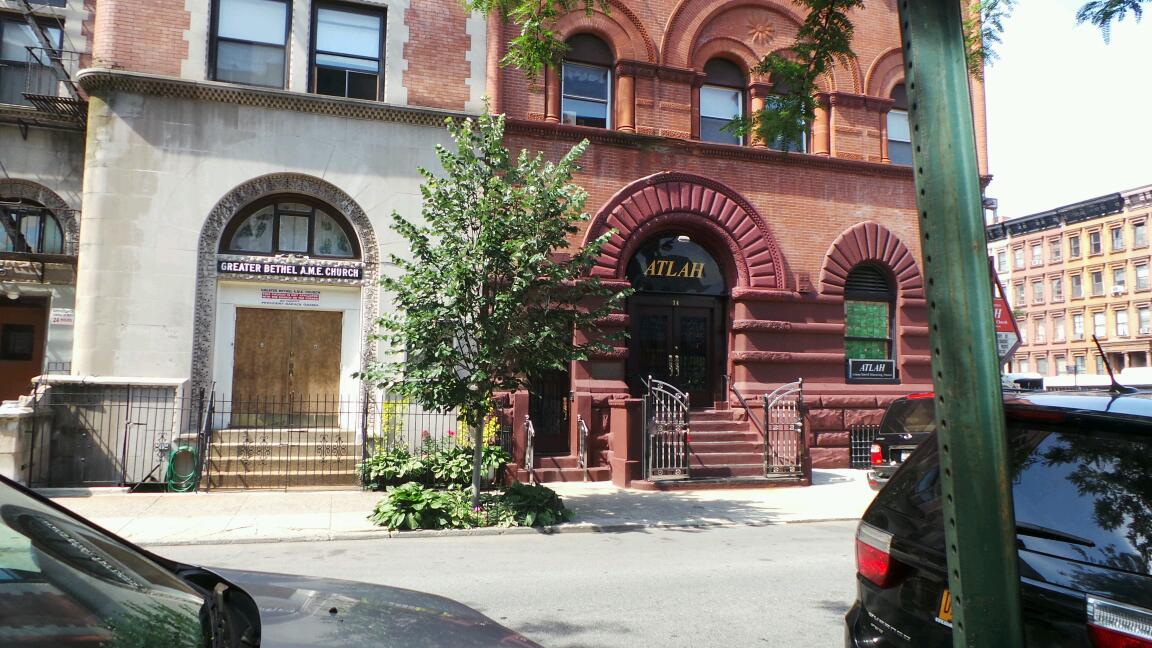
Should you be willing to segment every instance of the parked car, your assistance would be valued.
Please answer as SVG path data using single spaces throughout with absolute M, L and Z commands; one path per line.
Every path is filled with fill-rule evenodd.
M 877 491 L 882 488 L 904 461 L 927 436 L 934 426 L 933 393 L 927 392 L 914 394 L 899 398 L 892 402 L 886 410 L 880 425 L 879 432 L 870 445 L 870 469 L 867 475 L 868 484 Z
M 1016 524 L 1025 644 L 1029 646 L 1051 648 L 1094 646 L 1152 647 L 1152 393 L 1085 392 L 1005 392 L 1006 429 Z M 908 459 L 864 513 L 856 535 L 858 599 L 846 616 L 846 645 L 850 647 L 952 647 L 951 627 L 952 615 L 948 585 L 937 443 L 933 433 Z
M 201 648 L 402 646 L 443 647 L 534 647 L 535 643 L 462 604 L 438 596 L 380 585 L 252 572 L 215 570 L 173 562 L 142 549 L 0 476 L 0 643 L 7 648 L 129 647 Z

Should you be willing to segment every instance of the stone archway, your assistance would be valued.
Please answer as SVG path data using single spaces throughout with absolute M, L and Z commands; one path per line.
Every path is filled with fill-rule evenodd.
M 820 278 L 820 292 L 825 295 L 842 296 L 848 275 L 854 267 L 863 262 L 874 261 L 888 268 L 895 278 L 901 298 L 924 299 L 924 286 L 922 274 L 911 251 L 896 235 L 882 225 L 874 222 L 864 222 L 856 225 L 842 233 L 833 243 L 827 254 Z
M 366 367 L 376 360 L 375 346 L 370 342 L 379 312 L 379 291 L 376 284 L 379 265 L 379 245 L 372 225 L 363 209 L 345 192 L 329 182 L 308 175 L 292 173 L 275 173 L 254 178 L 234 188 L 221 198 L 210 212 L 201 230 L 198 246 L 198 260 L 191 378 L 193 387 L 209 387 L 211 383 L 213 350 L 215 338 L 217 273 L 216 260 L 222 234 L 229 221 L 247 205 L 258 199 L 277 194 L 301 194 L 324 202 L 340 213 L 351 225 L 358 239 L 363 267 L 363 277 L 360 281 L 362 314 L 361 366 Z
M 731 260 L 729 286 L 781 290 L 787 285 L 783 275 L 783 257 L 767 224 L 754 207 L 733 190 L 718 181 L 688 173 L 662 172 L 636 181 L 621 189 L 599 212 L 590 224 L 584 239 L 585 244 L 610 231 L 611 235 L 591 272 L 594 277 L 625 279 L 627 263 L 638 245 L 649 236 L 661 230 L 682 229 L 702 235 L 715 248 L 725 250 Z
M 13 199 L 23 199 L 36 202 L 51 211 L 61 228 L 64 240 L 64 254 L 75 256 L 78 251 L 80 221 L 77 215 L 77 211 L 67 204 L 59 195 L 45 187 L 33 181 L 18 179 L 0 179 L 0 198 Z

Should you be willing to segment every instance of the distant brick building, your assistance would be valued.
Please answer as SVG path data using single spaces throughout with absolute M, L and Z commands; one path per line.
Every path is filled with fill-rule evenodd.
M 375 317 L 390 307 L 376 285 L 388 253 L 405 251 L 387 220 L 394 209 L 411 218 L 419 216 L 418 166 L 435 168 L 434 145 L 448 143 L 443 118 L 489 110 L 508 114 L 507 144 L 557 156 L 584 137 L 592 141 L 577 181 L 589 190 L 592 219 L 573 244 L 615 230 L 593 274 L 638 292 L 609 324 L 633 334 L 620 348 L 550 377 L 507 403 L 518 464 L 529 450 L 524 415 L 535 420 L 533 476 L 540 479 L 611 478 L 621 484 L 648 477 L 640 402 L 650 376 L 685 392 L 692 410 L 691 474 L 703 478 L 762 478 L 775 448 L 758 436 L 762 394 L 803 378 L 805 438 L 812 466 L 847 466 L 850 427 L 875 421 L 888 399 L 929 385 L 928 342 L 897 19 L 891 3 L 873 3 L 855 15 L 857 61 L 820 79 L 820 110 L 804 137 L 792 143 L 741 141 L 722 128 L 733 116 L 773 107 L 773 82 L 749 72 L 762 55 L 789 46 L 802 17 L 784 0 L 725 3 L 708 0 L 611 1 L 609 12 L 571 13 L 557 27 L 571 49 L 563 65 L 535 80 L 498 64 L 516 28 L 463 10 L 458 0 L 49 0 L 0 0 L 0 32 L 6 53 L 28 51 L 0 68 L 0 205 L 6 217 L 0 319 L 6 332 L 0 354 L 3 398 L 22 393 L 33 375 L 57 372 L 104 385 L 162 387 L 177 396 L 213 391 L 235 408 L 205 423 L 221 485 L 268 485 L 250 467 L 269 457 L 268 420 L 306 440 L 285 442 L 293 461 L 342 462 L 338 481 L 349 477 L 355 444 L 400 424 L 387 410 L 325 413 L 314 404 L 271 415 L 251 403 L 288 402 L 326 393 L 344 401 L 373 395 L 354 375 L 376 358 Z M 973 82 L 980 171 L 986 173 L 982 87 Z M 43 48 L 66 51 L 58 71 L 33 54 Z M 120 482 L 133 481 L 123 457 L 112 457 Z

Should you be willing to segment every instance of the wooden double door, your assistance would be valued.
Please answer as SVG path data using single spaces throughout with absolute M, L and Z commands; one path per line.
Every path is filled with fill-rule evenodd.
M 669 383 L 688 394 L 691 407 L 711 407 L 715 401 L 724 398 L 722 381 L 725 359 L 723 298 L 687 295 L 652 295 L 638 294 L 630 300 L 631 335 L 629 342 L 629 370 L 634 395 L 642 395 L 647 391 L 644 382 L 649 377 Z
M 277 424 L 314 427 L 328 427 L 334 424 L 339 407 L 339 394 L 342 324 L 343 312 L 250 308 L 237 308 L 235 333 L 232 398 L 233 425 L 260 425 Z

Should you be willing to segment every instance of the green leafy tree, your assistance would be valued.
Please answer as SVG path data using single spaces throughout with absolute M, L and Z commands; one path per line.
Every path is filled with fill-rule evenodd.
M 779 143 L 785 149 L 797 142 L 814 118 L 817 105 L 817 80 L 835 64 L 846 63 L 855 57 L 851 47 L 854 29 L 848 13 L 865 5 L 864 0 L 792 0 L 808 13 L 793 44 L 783 52 L 767 55 L 756 68 L 755 72 L 771 75 L 778 95 L 759 112 L 734 121 L 727 128 L 740 134 L 754 134 L 763 141 Z M 553 30 L 556 19 L 574 10 L 589 12 L 598 9 L 608 12 L 607 0 L 463 0 L 468 8 L 487 13 L 491 12 L 521 28 L 520 34 L 510 42 L 503 64 L 518 67 L 534 78 L 545 66 L 557 66 L 566 48 Z M 999 45 L 1004 23 L 1017 0 L 957 0 L 966 2 L 965 38 L 969 72 L 978 78 L 982 77 L 984 65 L 996 59 L 995 46 Z M 1141 19 L 1143 6 L 1148 0 L 1089 0 L 1076 13 L 1077 22 L 1090 23 L 1100 28 L 1105 40 L 1109 39 L 1111 26 L 1132 14 L 1137 22 Z
M 473 433 L 473 499 L 478 504 L 483 442 L 482 423 L 492 410 L 492 393 L 523 388 L 531 376 L 566 367 L 571 360 L 584 359 L 592 350 L 608 348 L 610 337 L 600 332 L 596 321 L 618 309 L 625 294 L 603 285 L 588 274 L 610 232 L 578 249 L 569 248 L 569 239 L 589 216 L 583 210 L 587 192 L 570 182 L 588 142 L 579 143 L 555 163 L 525 151 L 513 156 L 503 143 L 504 121 L 501 116 L 481 116 L 476 120 L 448 121 L 457 150 L 437 149 L 443 175 L 422 169 L 423 226 L 394 213 L 394 229 L 409 242 L 410 258 L 391 257 L 401 272 L 381 282 L 395 300 L 396 311 L 380 320 L 383 340 L 391 347 L 393 360 L 380 364 L 366 375 L 371 380 L 394 383 L 406 396 L 424 406 L 441 409 L 458 408 Z M 576 330 L 587 333 L 578 344 L 573 339 Z

